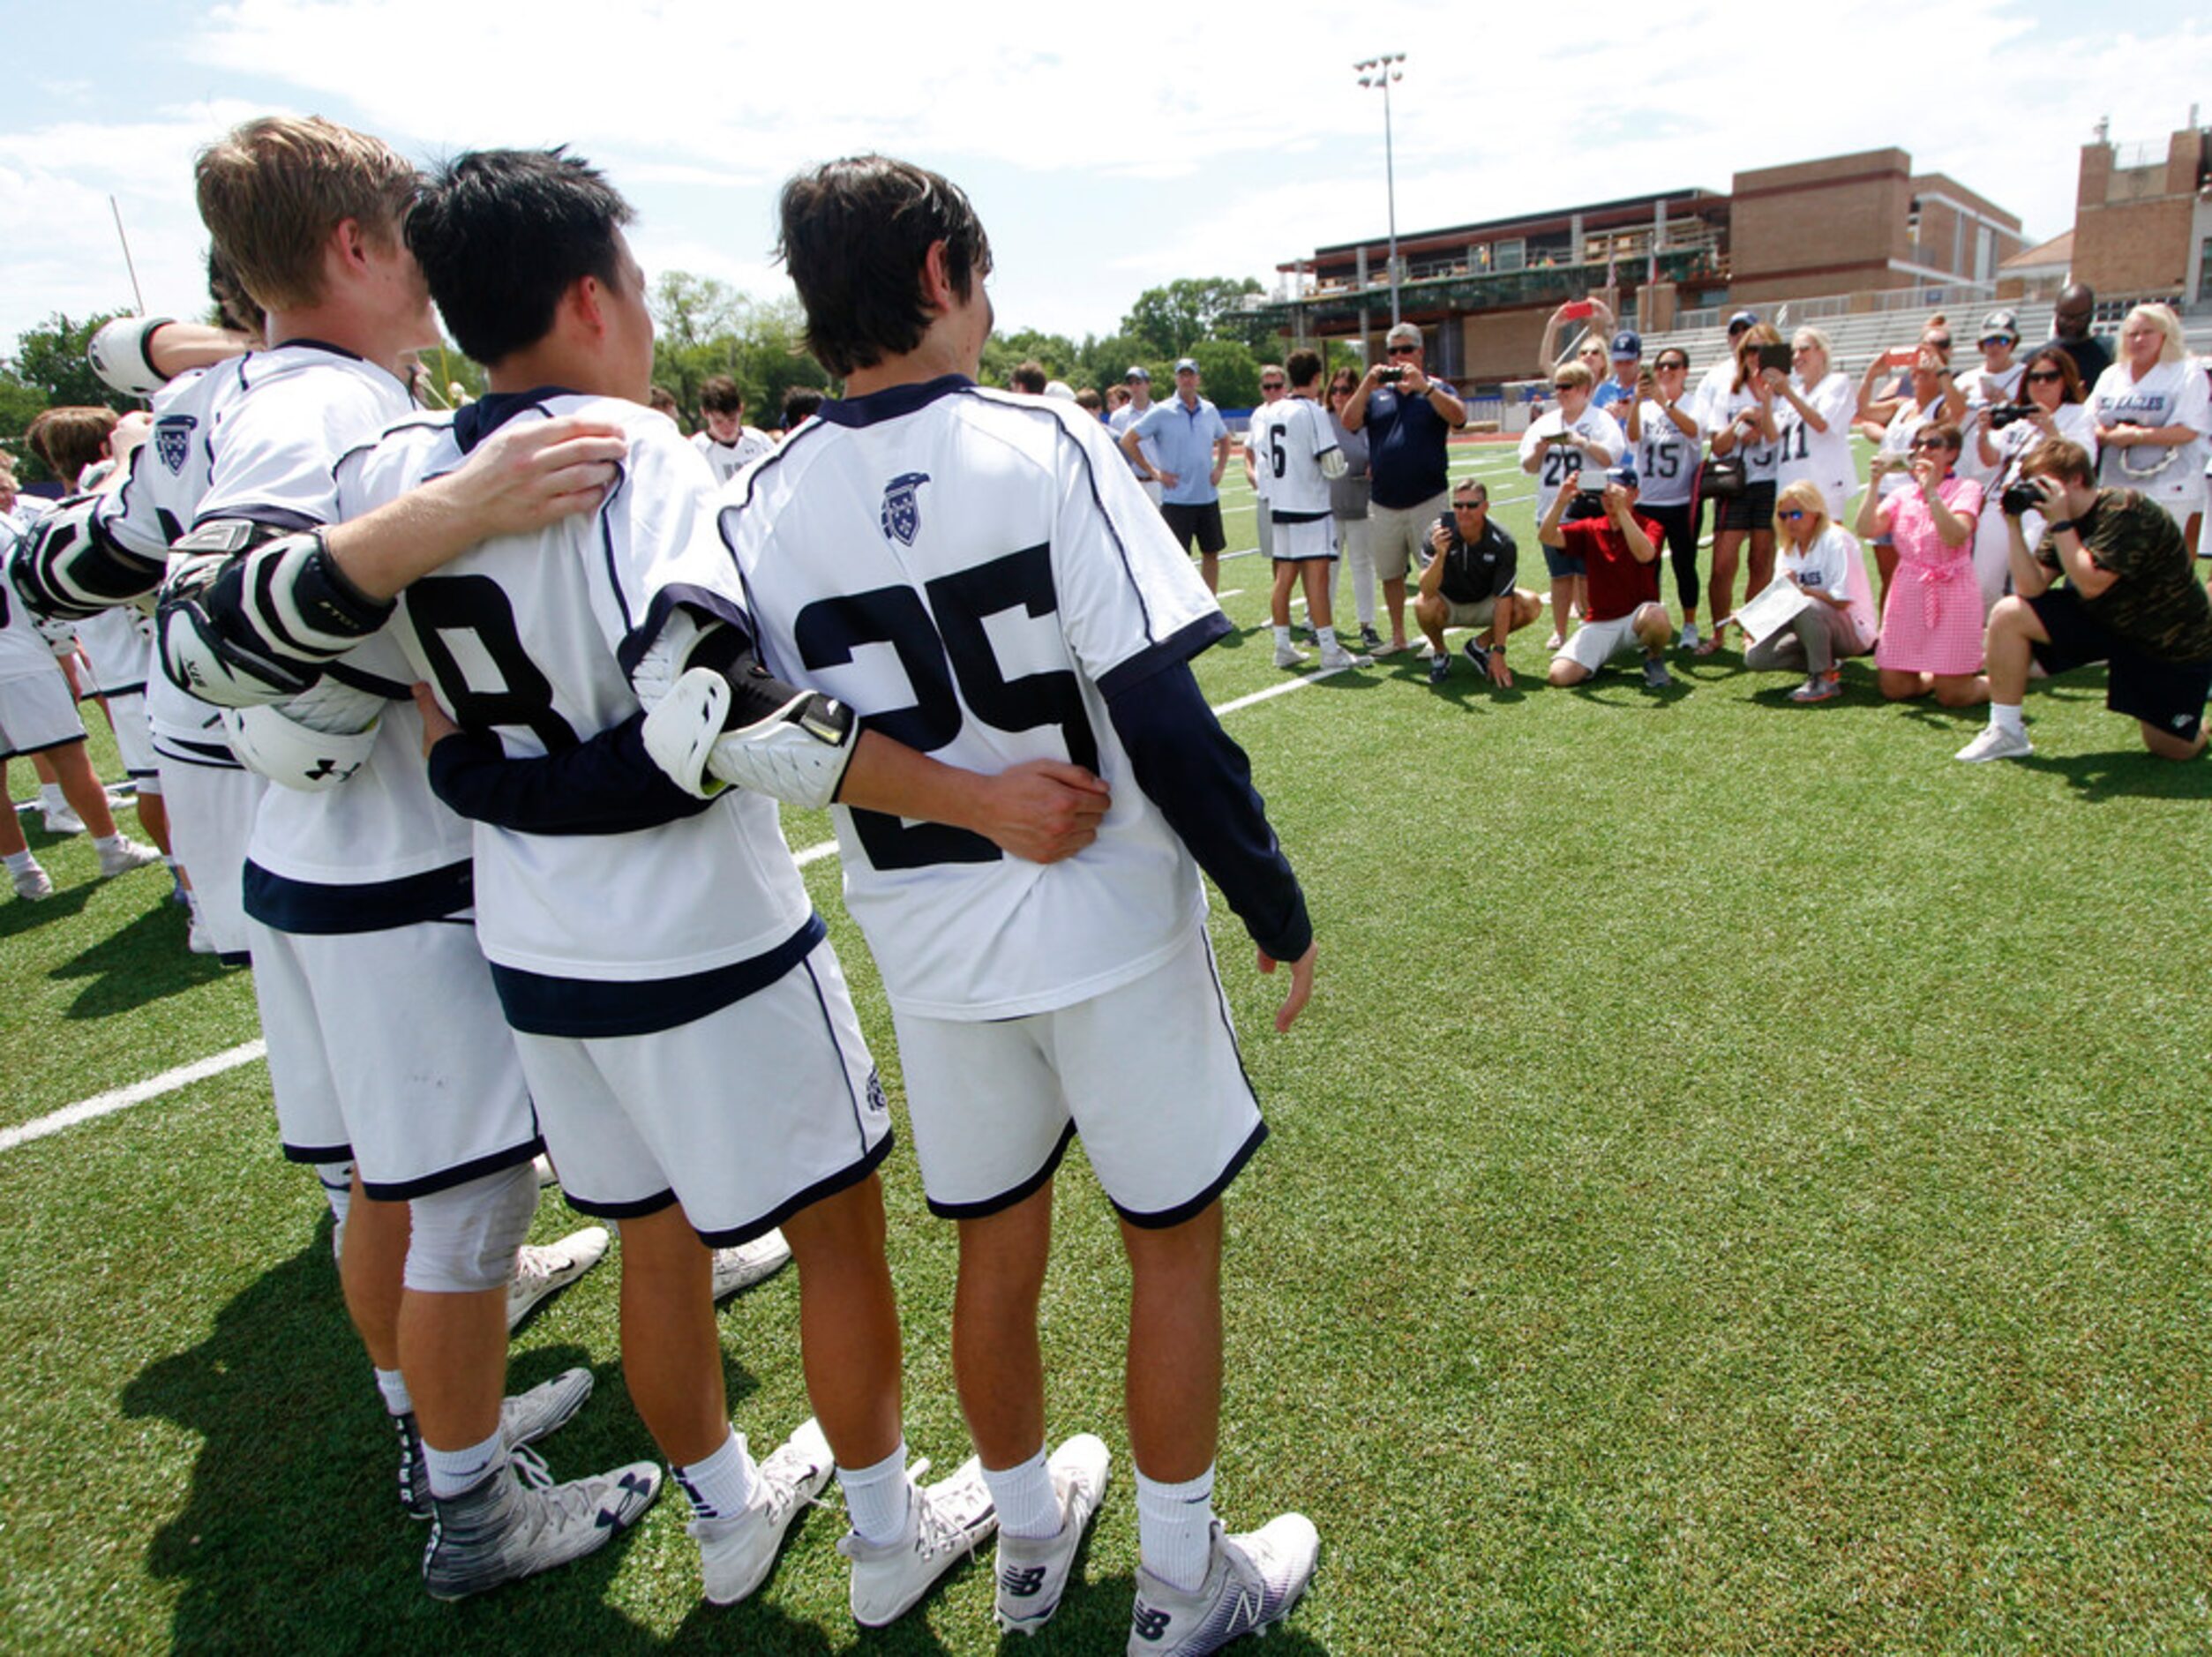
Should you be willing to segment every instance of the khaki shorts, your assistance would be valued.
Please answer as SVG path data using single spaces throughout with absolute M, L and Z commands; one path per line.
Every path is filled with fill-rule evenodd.
M 1476 603 L 1466 604 L 1455 602 L 1438 594 L 1438 597 L 1446 608 L 1445 626 L 1458 628 L 1480 628 L 1487 626 L 1492 622 L 1497 601 L 1496 596 Z
M 1447 509 L 1448 490 L 1413 507 L 1395 508 L 1371 502 L 1368 514 L 1370 553 L 1376 575 L 1383 581 L 1404 581 L 1413 564 L 1424 556 L 1431 529 Z

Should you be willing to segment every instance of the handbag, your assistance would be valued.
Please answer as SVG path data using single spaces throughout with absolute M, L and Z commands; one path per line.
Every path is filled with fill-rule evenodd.
M 1739 455 L 1710 457 L 1700 469 L 1698 492 L 1702 497 L 1719 499 L 1740 498 L 1747 491 L 1746 464 Z

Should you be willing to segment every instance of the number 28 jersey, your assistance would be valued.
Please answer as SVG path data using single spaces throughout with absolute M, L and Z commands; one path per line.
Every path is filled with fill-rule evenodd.
M 846 905 L 865 931 L 895 1008 L 912 1015 L 976 1022 L 1061 1008 L 1131 981 L 1170 956 L 1203 918 L 1205 901 L 1194 858 L 1139 785 L 1107 714 L 1106 694 L 1205 649 L 1228 625 L 1099 424 L 1071 406 L 996 394 L 954 375 L 823 406 L 819 417 L 724 492 L 721 532 L 738 561 L 762 657 L 776 676 L 844 700 L 872 727 L 950 764 L 992 775 L 1031 759 L 1071 760 L 1106 779 L 1113 799 L 1094 844 L 1048 867 L 1013 858 L 973 832 L 837 807 Z

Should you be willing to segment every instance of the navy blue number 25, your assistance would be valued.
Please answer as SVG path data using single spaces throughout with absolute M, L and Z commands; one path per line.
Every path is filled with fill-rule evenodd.
M 867 715 L 862 723 L 925 754 L 944 747 L 958 735 L 964 721 L 962 703 L 985 724 L 1009 732 L 1056 724 L 1071 762 L 1096 771 L 1099 754 L 1074 673 L 1063 669 L 1006 679 L 990 643 L 985 619 L 1019 607 L 1033 619 L 1056 611 L 1048 546 L 1038 545 L 926 582 L 927 607 L 910 587 L 897 586 L 814 602 L 799 614 L 792 627 L 800 661 L 809 671 L 844 665 L 866 643 L 889 643 L 896 649 L 914 693 L 912 704 Z M 887 814 L 854 810 L 854 828 L 874 867 L 886 870 L 921 867 L 941 863 L 994 861 L 1002 855 L 996 844 L 971 831 L 931 822 L 909 826 Z

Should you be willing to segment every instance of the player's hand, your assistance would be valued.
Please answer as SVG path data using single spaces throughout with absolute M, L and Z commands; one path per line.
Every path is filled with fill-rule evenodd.
M 413 699 L 423 723 L 422 751 L 426 761 L 437 744 L 447 737 L 460 734 L 460 728 L 443 710 L 427 683 L 418 681 L 412 686 Z
M 150 436 L 153 427 L 153 416 L 144 410 L 134 410 L 122 416 L 109 435 L 108 448 L 117 475 L 128 473 L 133 454 Z
M 979 831 L 1007 852 L 1033 863 L 1050 864 L 1073 855 L 1096 840 L 1099 823 L 1112 802 L 1107 784 L 1084 768 L 1059 761 L 1040 760 L 1024 762 L 984 781 L 985 793 Z
M 1291 963 L 1292 981 L 1285 1000 L 1278 1010 L 1274 1023 L 1278 1033 L 1286 1033 L 1312 996 L 1317 944 L 1311 944 L 1299 959 Z M 1263 974 L 1273 974 L 1278 963 L 1263 950 L 1256 953 L 1257 967 Z
M 596 509 L 612 484 L 628 446 L 618 426 L 567 416 L 555 420 L 509 424 L 480 446 L 452 478 L 459 503 L 484 537 L 529 533 L 578 513 Z

